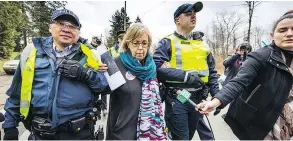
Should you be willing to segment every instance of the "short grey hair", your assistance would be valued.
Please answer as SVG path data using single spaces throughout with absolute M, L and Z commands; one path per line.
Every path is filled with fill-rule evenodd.
M 129 28 L 123 38 L 122 43 L 121 41 L 121 46 L 119 48 L 119 52 L 125 52 L 129 51 L 128 44 L 137 38 L 138 38 L 144 34 L 145 33 L 147 33 L 148 37 L 148 51 L 149 53 L 152 49 L 151 50 L 152 44 L 152 37 L 148 28 L 144 25 L 140 23 L 135 23 L 130 27 Z

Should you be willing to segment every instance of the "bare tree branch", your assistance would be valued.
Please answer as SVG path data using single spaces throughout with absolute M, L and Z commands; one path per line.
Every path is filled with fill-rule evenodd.
M 242 16 L 240 16 L 235 12 L 228 12 L 225 10 L 216 14 L 216 21 L 213 21 L 211 25 L 212 32 L 211 36 L 207 36 L 207 42 L 212 49 L 214 53 L 220 53 L 223 57 L 226 56 L 227 56 L 229 49 L 236 46 L 237 38 L 237 31 L 239 26 L 243 23 L 242 18 Z
M 253 7 L 256 7 L 262 3 L 263 2 L 255 2 L 255 6 Z

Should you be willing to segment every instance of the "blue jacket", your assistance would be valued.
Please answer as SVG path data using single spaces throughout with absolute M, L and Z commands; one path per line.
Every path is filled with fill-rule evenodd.
M 171 47 L 170 40 L 165 38 L 161 40 L 160 40 L 153 56 L 155 62 L 157 67 L 157 76 L 160 81 L 163 82 L 167 80 L 172 81 L 178 81 L 183 82 L 185 77 L 185 71 L 179 70 L 180 69 L 168 68 L 160 68 L 164 61 L 169 62 L 170 62 L 171 58 Z M 207 58 L 207 62 L 209 69 L 210 74 L 209 75 L 209 81 L 207 84 L 208 88 L 209 87 L 211 95 L 213 96 L 219 91 L 218 78 L 217 72 L 215 69 L 215 62 L 212 54 L 209 54 Z M 185 40 L 187 39 L 175 32 L 174 34 L 178 37 Z
M 38 115 L 47 116 L 49 121 L 53 124 L 53 128 L 67 121 L 84 115 L 88 110 L 92 110 L 93 104 L 94 94 L 103 91 L 108 85 L 103 73 L 92 71 L 89 82 L 83 82 L 61 76 L 57 69 L 56 63 L 56 58 L 53 53 L 53 42 L 52 37 L 46 37 L 42 38 L 33 38 L 33 43 L 37 51 L 35 67 L 35 74 L 33 83 L 31 104 L 29 116 L 34 116 Z M 20 120 L 20 95 L 22 78 L 21 73 L 20 65 L 19 65 L 14 76 L 12 83 L 6 94 L 9 96 L 4 107 L 6 111 L 5 115 L 6 119 L 2 127 L 5 128 L 17 127 Z M 82 53 L 80 47 L 80 42 L 79 42 L 71 46 L 72 53 L 68 55 L 68 58 L 77 60 L 83 65 L 86 61 L 86 57 Z

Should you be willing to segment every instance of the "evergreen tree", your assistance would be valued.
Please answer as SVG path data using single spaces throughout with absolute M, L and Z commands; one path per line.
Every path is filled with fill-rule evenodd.
M 110 20 L 111 24 L 110 36 L 107 39 L 107 46 L 110 47 L 114 45 L 118 38 L 117 36 L 117 32 L 123 30 L 124 30 L 124 17 L 126 17 L 126 29 L 130 26 L 131 22 L 130 23 L 130 18 L 128 17 L 126 12 L 125 11 L 123 7 L 122 7 L 120 11 L 118 10 L 115 11 L 114 15 L 112 15 L 112 20 Z
M 25 18 L 26 22 L 25 26 L 21 27 L 22 28 L 17 29 L 21 34 L 16 41 L 17 45 L 14 51 L 21 51 L 26 45 L 27 47 L 27 39 L 30 37 L 46 36 L 50 36 L 51 35 L 48 30 L 49 28 L 49 23 L 50 17 L 55 10 L 62 8 L 66 5 L 67 2 L 57 1 L 20 1 L 16 3 L 19 3 L 22 13 Z
M 16 46 L 16 42 L 15 41 L 19 38 L 20 34 L 19 28 L 20 30 L 26 23 L 26 21 L 21 12 L 21 6 L 18 2 L 8 1 L 1 1 L 0 4 L 0 52 L 0 59 L 7 58 L 9 58 L 12 52 Z
M 49 32 L 49 24 L 50 18 L 53 12 L 58 9 L 63 8 L 67 3 L 68 2 L 56 1 L 30 1 L 26 2 L 28 9 L 29 14 L 31 18 L 31 26 L 29 27 L 34 27 L 28 32 L 33 32 L 37 33 L 34 35 L 39 36 L 48 36 L 52 35 Z

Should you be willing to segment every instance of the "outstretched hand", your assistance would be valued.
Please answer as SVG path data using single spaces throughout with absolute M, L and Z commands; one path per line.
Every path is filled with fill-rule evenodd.
M 215 98 L 211 101 L 205 101 L 197 105 L 198 107 L 199 108 L 195 110 L 197 110 L 202 114 L 207 114 L 212 111 L 216 109 L 217 107 L 221 105 L 221 101 L 219 99 Z M 201 110 L 198 110 L 199 109 Z

